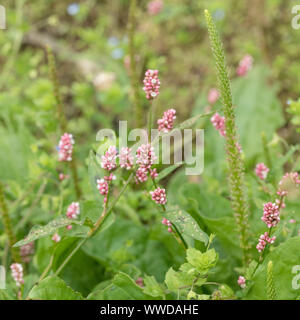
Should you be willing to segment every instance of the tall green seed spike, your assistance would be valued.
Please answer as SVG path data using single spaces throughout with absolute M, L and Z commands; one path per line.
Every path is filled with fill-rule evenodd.
M 3 223 L 4 229 L 8 239 L 10 252 L 11 252 L 11 255 L 13 262 L 20 262 L 21 260 L 19 250 L 18 248 L 14 248 L 13 246 L 16 242 L 16 240 L 13 229 L 12 224 L 8 210 L 5 200 L 4 192 L 4 188 L 2 183 L 0 180 L 0 216 L 2 216 Z
M 266 279 L 267 287 L 267 292 L 268 300 L 276 300 L 276 291 L 274 282 L 273 267 L 273 262 L 271 261 L 270 260 L 267 266 L 267 275 Z
M 210 38 L 212 51 L 215 59 L 220 93 L 223 105 L 223 110 L 225 117 L 226 141 L 227 160 L 229 169 L 229 184 L 232 207 L 235 215 L 237 227 L 240 237 L 240 245 L 243 251 L 243 261 L 244 265 L 249 261 L 249 251 L 248 208 L 246 200 L 246 190 L 244 180 L 244 165 L 239 148 L 235 119 L 235 114 L 232 99 L 231 86 L 228 75 L 223 47 L 220 38 L 213 20 L 209 12 L 205 9 L 205 17 Z

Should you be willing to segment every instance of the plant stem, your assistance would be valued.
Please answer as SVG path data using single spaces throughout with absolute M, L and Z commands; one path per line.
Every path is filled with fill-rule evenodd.
M 2 183 L 0 180 L 0 208 L 5 232 L 8 238 L 10 253 L 11 251 L 11 256 L 14 262 L 20 262 L 21 260 L 19 250 L 18 248 L 14 248 L 13 246 L 16 242 L 16 239 L 13 230 L 12 225 L 7 206 L 5 200 L 4 192 L 4 188 Z
M 73 181 L 76 194 L 77 199 L 80 199 L 82 194 L 79 184 L 79 181 L 77 169 L 77 165 L 76 160 L 74 155 L 73 153 L 73 158 L 71 162 L 70 163 L 71 170 L 72 174 Z
M 249 233 L 248 212 L 248 208 L 246 200 L 246 196 L 244 178 L 244 164 L 241 157 L 240 146 L 238 140 L 235 119 L 235 114 L 232 99 L 231 87 L 225 61 L 224 51 L 214 22 L 209 12 L 205 9 L 205 16 L 210 38 L 212 50 L 216 63 L 219 86 L 223 105 L 223 110 L 225 117 L 227 159 L 229 170 L 229 183 L 232 207 L 233 209 L 240 238 L 240 245 L 243 251 L 243 261 L 244 267 L 248 263 L 249 257 Z
M 47 54 L 49 70 L 50 79 L 51 79 L 53 85 L 54 95 L 56 102 L 57 110 L 56 108 L 57 113 L 57 117 L 61 132 L 63 133 L 66 132 L 66 126 L 67 128 L 65 115 L 64 113 L 62 100 L 60 92 L 60 87 L 57 70 L 56 64 L 54 56 L 50 47 L 47 47 Z
M 137 73 L 136 62 L 136 54 L 135 41 L 136 19 L 136 0 L 130 0 L 130 4 L 128 22 L 129 47 L 130 67 L 130 76 L 132 95 L 132 101 L 134 106 L 135 116 L 135 124 L 138 128 L 142 123 L 142 113 L 140 101 L 139 96 L 139 86 Z
M 56 102 L 57 110 L 57 117 L 61 133 L 67 132 L 67 123 L 66 118 L 64 112 L 64 108 L 61 96 L 57 69 L 54 56 L 50 47 L 47 47 L 47 53 L 50 77 L 52 81 L 53 85 L 54 94 Z M 80 199 L 82 192 L 79 185 L 77 166 L 75 156 L 73 153 L 73 158 L 70 164 L 71 171 L 75 190 L 77 199 Z
M 74 255 L 88 239 L 94 235 L 98 230 L 112 211 L 114 207 L 120 198 L 123 194 L 134 176 L 134 173 L 131 173 L 131 174 L 124 185 L 120 192 L 113 202 L 110 207 L 106 210 L 106 205 L 100 217 L 95 224 L 93 229 L 91 229 L 88 233 L 86 238 L 82 239 L 72 251 L 66 258 L 56 271 L 54 275 L 58 275 Z

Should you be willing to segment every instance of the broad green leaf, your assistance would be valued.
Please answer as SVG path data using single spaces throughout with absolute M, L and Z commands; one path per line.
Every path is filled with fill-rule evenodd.
M 187 260 L 192 266 L 196 268 L 199 273 L 206 273 L 212 268 L 215 266 L 217 261 L 218 257 L 214 249 L 211 249 L 203 253 L 202 253 L 194 248 L 191 248 L 187 249 Z
M 197 223 L 188 213 L 183 210 L 178 208 L 175 208 L 171 210 L 164 213 L 164 217 L 171 221 L 178 228 L 179 232 L 194 239 L 198 240 L 202 242 L 206 245 L 207 245 L 209 237 L 208 236 L 205 232 L 203 232 Z
M 267 299 L 266 275 L 267 267 L 269 261 L 273 261 L 273 269 L 274 283 L 278 300 L 295 300 L 299 295 L 300 289 L 297 287 L 299 283 L 296 276 L 300 272 L 293 268 L 300 265 L 300 254 L 299 250 L 300 244 L 300 237 L 297 236 L 289 239 L 275 248 L 266 256 L 263 263 L 258 268 L 252 279 L 253 284 L 247 294 L 246 299 L 262 300 L 263 299 Z
M 29 299 L 36 300 L 83 300 L 81 293 L 76 292 L 63 281 L 63 280 L 56 276 L 49 276 L 33 287 L 28 296 Z
M 23 245 L 33 241 L 47 236 L 52 235 L 57 231 L 57 229 L 65 227 L 71 224 L 80 225 L 84 224 L 80 221 L 75 220 L 73 219 L 63 218 L 59 218 L 52 221 L 46 225 L 44 226 L 35 226 L 31 229 L 29 233 L 24 239 L 19 241 L 15 244 L 14 243 L 14 247 L 18 247 L 23 246 Z

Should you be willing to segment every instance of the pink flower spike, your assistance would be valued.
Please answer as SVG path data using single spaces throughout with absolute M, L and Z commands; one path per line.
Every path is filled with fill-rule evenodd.
M 101 166 L 104 169 L 108 171 L 110 171 L 116 168 L 117 164 L 116 163 L 117 154 L 117 150 L 115 146 L 110 146 L 103 156 L 100 158 L 102 159 Z
M 266 224 L 268 228 L 274 227 L 279 223 L 280 219 L 279 214 L 280 216 L 279 207 L 276 203 L 273 203 L 269 202 L 264 205 L 263 217 L 261 218 Z
M 144 90 L 146 94 L 146 98 L 149 100 L 153 99 L 159 95 L 160 81 L 158 77 L 158 70 L 152 70 L 150 69 L 146 71 L 144 80 L 143 81 L 144 85 L 143 90 Z
M 168 110 L 164 112 L 163 117 L 157 121 L 158 126 L 158 130 L 163 132 L 166 133 L 172 130 L 173 129 L 174 121 L 176 118 L 176 110 L 174 109 L 168 109 Z
M 243 290 L 246 286 L 246 280 L 243 276 L 239 276 L 239 277 L 237 281 L 238 284 Z
M 71 230 L 72 229 L 72 225 L 68 225 L 66 228 L 67 230 Z
M 52 237 L 52 241 L 56 242 L 56 243 L 60 242 L 61 238 L 58 233 L 55 233 Z
M 119 159 L 121 168 L 125 168 L 126 170 L 130 170 L 133 166 L 134 161 L 134 157 L 131 154 L 131 149 L 127 147 L 123 147 L 120 152 Z
M 163 189 L 159 187 L 153 191 L 150 192 L 151 197 L 152 195 L 152 200 L 156 202 L 158 204 L 165 204 L 167 201 L 166 196 L 165 189 Z
M 73 146 L 75 142 L 73 138 L 72 134 L 65 133 L 61 138 L 59 143 L 58 150 L 59 161 L 72 161 Z
M 237 70 L 237 75 L 240 76 L 245 76 L 252 67 L 253 61 L 253 59 L 251 55 L 248 54 L 244 56 L 240 62 L 238 67 Z
M 296 220 L 295 219 L 291 219 L 290 218 L 289 223 L 294 224 L 296 223 Z
M 67 218 L 72 219 L 76 219 L 77 217 L 80 213 L 80 207 L 78 202 L 72 202 L 69 206 L 67 210 L 67 213 L 66 214 Z
M 12 272 L 12 276 L 14 280 L 15 281 L 17 286 L 20 287 L 23 283 L 24 285 L 23 274 L 23 266 L 21 264 L 17 263 L 13 263 L 10 267 Z
M 208 98 L 208 102 L 212 105 L 214 105 L 218 99 L 219 99 L 220 95 L 218 90 L 214 88 L 213 88 L 209 90 L 207 100 Z
M 220 116 L 218 113 L 216 113 L 211 117 L 211 121 L 216 130 L 218 130 L 220 134 L 221 135 L 225 137 L 226 136 L 225 123 L 225 117 Z
M 267 244 L 267 243 L 272 244 L 275 242 L 276 238 L 274 235 L 272 238 L 269 237 L 268 232 L 265 232 L 264 234 L 260 236 L 259 241 L 256 247 L 258 251 L 258 252 L 262 252 L 265 248 Z
M 255 170 L 255 174 L 262 180 L 265 180 L 267 177 L 268 171 L 269 173 L 269 168 L 264 165 L 266 164 L 262 163 L 258 163 L 256 166 Z
M 108 193 L 108 182 L 104 179 L 98 179 L 97 182 L 97 189 L 99 190 L 100 194 L 106 196 Z
M 153 0 L 148 3 L 148 14 L 152 15 L 156 15 L 161 12 L 161 11 L 163 7 L 163 1 L 161 0 Z

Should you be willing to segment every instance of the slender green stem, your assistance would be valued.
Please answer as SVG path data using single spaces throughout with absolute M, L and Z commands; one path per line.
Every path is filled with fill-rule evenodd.
M 135 42 L 136 20 L 136 0 L 130 0 L 129 16 L 128 21 L 129 48 L 130 66 L 130 76 L 132 95 L 132 101 L 134 106 L 135 114 L 135 124 L 138 128 L 142 123 L 142 113 L 140 101 L 139 96 L 139 87 L 137 71 L 136 62 L 136 51 Z
M 67 264 L 74 255 L 88 239 L 94 235 L 98 230 L 112 211 L 114 207 L 117 203 L 125 191 L 129 184 L 132 180 L 134 176 L 134 173 L 131 173 L 131 174 L 124 185 L 117 197 L 116 197 L 111 205 L 107 210 L 105 205 L 103 212 L 100 217 L 93 227 L 88 233 L 86 238 L 82 239 L 72 251 L 66 258 L 55 272 L 55 275 L 58 275 Z
M 74 154 L 73 153 L 73 158 L 71 162 L 70 163 L 72 175 L 74 186 L 76 194 L 77 199 L 80 199 L 82 194 L 82 192 L 79 183 L 78 173 L 77 168 L 77 164 L 76 159 Z

